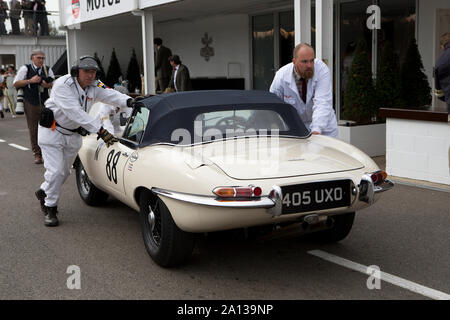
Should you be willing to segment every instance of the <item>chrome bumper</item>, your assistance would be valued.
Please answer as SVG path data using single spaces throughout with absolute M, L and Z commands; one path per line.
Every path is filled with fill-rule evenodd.
M 170 198 L 190 203 L 201 205 L 211 206 L 215 207 L 232 208 L 245 208 L 249 209 L 258 208 L 263 208 L 267 209 L 275 206 L 274 201 L 267 197 L 261 197 L 254 200 L 232 200 L 230 201 L 218 199 L 214 197 L 202 196 L 190 194 L 175 192 L 170 191 L 157 188 L 150 189 L 156 194 Z
M 254 200 L 225 200 L 214 197 L 203 196 L 191 194 L 170 191 L 158 188 L 151 188 L 152 192 L 158 195 L 181 201 L 187 202 L 192 204 L 226 208 L 266 209 L 269 214 L 274 217 L 282 215 L 282 202 L 283 196 L 281 188 L 278 186 L 273 186 L 269 196 L 263 196 Z M 362 177 L 360 184 L 358 186 L 359 191 L 358 200 L 371 205 L 375 203 L 381 193 L 389 190 L 394 187 L 394 183 L 386 179 L 381 185 L 374 185 L 374 184 L 369 173 Z M 356 189 L 353 183 L 353 190 L 352 194 L 356 195 Z M 352 199 L 352 205 L 354 202 Z
M 375 185 L 372 180 L 370 173 L 363 176 L 359 185 L 359 200 L 367 203 L 371 205 L 377 201 L 381 193 L 389 190 L 394 187 L 394 183 L 389 180 L 385 179 L 381 185 Z

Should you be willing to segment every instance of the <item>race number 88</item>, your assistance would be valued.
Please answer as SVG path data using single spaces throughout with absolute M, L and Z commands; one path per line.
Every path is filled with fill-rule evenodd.
M 116 185 L 117 183 L 117 171 L 116 166 L 119 160 L 119 159 L 121 152 L 117 152 L 114 156 L 114 150 L 115 149 L 111 150 L 107 157 L 106 168 L 106 174 L 108 178 L 109 181 L 113 180 Z M 111 161 L 112 163 L 112 168 L 111 165 Z

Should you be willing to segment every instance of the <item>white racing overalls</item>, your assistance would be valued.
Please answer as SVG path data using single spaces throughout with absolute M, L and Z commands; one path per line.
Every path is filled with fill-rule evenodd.
M 53 88 L 49 99 L 45 102 L 45 106 L 53 111 L 55 120 L 58 125 L 53 129 L 39 126 L 38 133 L 38 143 L 41 148 L 46 171 L 44 175 L 45 180 L 41 185 L 41 189 L 46 193 L 45 204 L 48 208 L 57 206 L 61 191 L 61 187 L 70 174 L 70 170 L 73 163 L 82 144 L 82 137 L 77 133 L 69 131 L 82 127 L 91 133 L 96 134 L 102 126 L 101 120 L 98 117 L 94 118 L 88 114 L 93 104 L 98 101 L 113 105 L 126 111 L 127 101 L 130 97 L 111 89 L 106 89 L 97 85 L 97 82 L 83 90 L 76 79 L 72 77 L 68 74 L 58 79 L 54 83 Z

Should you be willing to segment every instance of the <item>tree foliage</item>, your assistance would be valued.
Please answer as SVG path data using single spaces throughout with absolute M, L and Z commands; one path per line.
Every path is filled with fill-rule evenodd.
M 132 49 L 132 53 L 130 61 L 128 65 L 127 74 L 126 79 L 127 77 L 128 83 L 128 90 L 133 93 L 137 87 L 140 91 L 141 87 L 141 81 L 140 70 L 136 54 L 134 49 Z
M 364 39 L 361 39 L 358 43 L 351 66 L 347 84 L 344 94 L 344 103 L 342 115 L 343 119 L 355 121 L 360 124 L 372 123 L 372 117 L 376 115 L 376 111 L 374 109 L 374 104 L 375 91 L 373 83 L 371 65 L 369 57 L 367 45 Z
M 379 107 L 388 108 L 399 108 L 404 104 L 401 97 L 400 74 L 399 59 L 395 52 L 391 42 L 386 42 L 382 50 L 378 65 L 376 84 L 376 98 L 374 108 L 375 114 L 378 114 Z
M 411 41 L 407 51 L 405 60 L 402 65 L 400 73 L 401 85 L 401 92 L 405 108 L 423 109 L 430 105 L 432 100 L 431 93 L 431 89 L 426 74 L 424 73 L 424 69 L 421 57 L 418 48 L 416 40 L 413 38 Z
M 112 88 L 113 88 L 116 83 L 119 83 L 119 79 L 122 75 L 122 73 L 119 62 L 116 55 L 115 49 L 113 47 L 112 56 L 111 54 L 110 64 L 106 75 L 105 84 Z

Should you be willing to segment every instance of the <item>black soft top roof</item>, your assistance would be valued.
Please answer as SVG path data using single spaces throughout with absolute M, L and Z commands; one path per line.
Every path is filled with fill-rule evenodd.
M 295 108 L 291 105 L 286 103 L 273 94 L 267 91 L 251 90 L 209 90 L 205 91 L 191 91 L 165 94 L 149 97 L 142 100 L 143 105 L 150 110 L 150 117 L 146 128 L 142 145 L 148 145 L 161 142 L 179 144 L 171 140 L 172 133 L 177 129 L 187 129 L 193 136 L 194 132 L 194 120 L 198 114 L 214 111 L 251 109 L 266 109 L 273 110 L 280 114 L 284 120 L 288 123 L 291 130 L 284 134 L 302 137 L 309 136 L 310 133 L 301 120 Z

